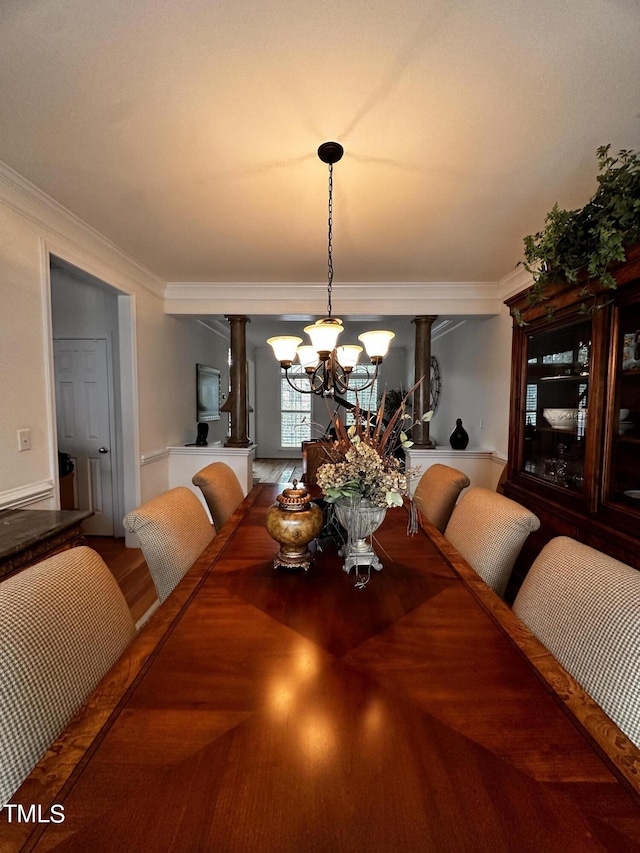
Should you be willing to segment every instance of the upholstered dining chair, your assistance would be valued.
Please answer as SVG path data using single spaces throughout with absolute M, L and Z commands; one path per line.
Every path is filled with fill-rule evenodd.
M 503 596 L 515 562 L 528 535 L 539 528 L 540 522 L 535 514 L 518 503 L 494 491 L 481 487 L 472 487 L 458 500 L 443 534 L 471 566 L 498 595 Z
M 0 804 L 6 803 L 136 635 L 135 628 L 127 603 L 113 576 L 100 556 L 88 547 L 82 546 L 60 552 L 3 580 L 0 585 Z
M 640 747 L 640 572 L 605 554 L 567 537 L 558 537 L 551 540 L 542 550 L 532 565 L 514 601 L 513 609 L 520 618 L 636 746 Z
M 413 499 L 418 511 L 443 534 L 457 500 L 462 490 L 470 485 L 470 480 L 464 473 L 450 466 L 437 463 L 432 465 L 422 474 L 414 492 Z
M 188 488 L 180 486 L 169 490 L 145 503 L 128 513 L 122 522 L 126 531 L 135 533 L 138 538 L 142 552 L 153 580 L 160 602 L 164 602 L 175 587 L 215 535 L 214 529 L 198 497 Z
M 227 520 L 244 498 L 242 487 L 237 476 L 231 467 L 223 462 L 215 462 L 208 465 L 196 473 L 192 479 L 192 483 L 201 489 L 215 525 L 216 531 L 219 531 Z

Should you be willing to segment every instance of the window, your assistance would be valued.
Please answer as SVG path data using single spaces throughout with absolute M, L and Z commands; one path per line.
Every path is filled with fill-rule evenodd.
M 574 350 L 568 350 L 561 352 L 542 355 L 542 364 L 553 364 L 572 363 L 574 359 Z
M 351 374 L 349 378 L 349 389 L 344 395 L 345 399 L 354 405 L 357 399 L 362 410 L 368 410 L 373 412 L 377 411 L 378 405 L 377 400 L 378 380 L 376 379 L 371 387 L 359 393 L 358 390 L 368 383 L 370 378 L 365 371 L 356 369 Z M 354 421 L 354 417 L 351 411 L 346 412 L 346 424 L 351 425 Z
M 528 425 L 537 426 L 537 392 L 538 391 L 537 384 L 527 384 L 526 389 L 526 413 L 525 423 Z
M 311 419 L 312 395 L 299 392 L 293 389 L 289 384 L 282 370 L 281 377 L 281 436 L 280 443 L 282 448 L 300 448 L 302 442 L 311 439 Z M 299 383 L 300 387 L 304 387 L 303 383 L 308 381 L 301 365 L 294 365 L 289 368 L 289 375 L 294 383 Z M 296 376 L 301 376 L 297 380 Z

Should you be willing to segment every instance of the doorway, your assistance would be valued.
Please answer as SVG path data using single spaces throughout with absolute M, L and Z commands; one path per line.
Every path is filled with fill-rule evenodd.
M 51 309 L 54 365 L 54 394 L 59 452 L 69 455 L 74 463 L 74 508 L 91 510 L 94 514 L 83 527 L 88 535 L 124 537 L 122 522 L 127 507 L 135 505 L 139 490 L 139 474 L 133 463 L 136 457 L 137 421 L 135 417 L 135 381 L 132 373 L 135 348 L 131 297 L 92 275 L 55 256 L 50 256 Z

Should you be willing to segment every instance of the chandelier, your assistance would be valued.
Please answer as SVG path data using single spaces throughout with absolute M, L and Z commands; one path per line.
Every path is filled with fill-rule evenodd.
M 318 149 L 318 155 L 321 161 L 328 164 L 329 177 L 328 186 L 328 289 L 327 316 L 304 328 L 312 343 L 303 345 L 302 338 L 295 336 L 282 336 L 270 337 L 266 342 L 272 346 L 276 358 L 283 369 L 289 385 L 299 392 L 330 396 L 346 392 L 349 388 L 350 375 L 357 364 L 364 347 L 357 345 L 337 345 L 338 338 L 343 331 L 342 320 L 332 316 L 333 260 L 332 234 L 333 226 L 333 165 L 343 157 L 344 149 L 338 142 L 324 142 Z M 363 390 L 372 386 L 377 377 L 379 366 L 388 352 L 390 343 L 395 336 L 394 332 L 383 330 L 363 332 L 357 337 L 363 344 L 374 370 L 372 374 L 367 371 L 367 382 L 358 384 L 358 390 Z M 308 377 L 308 387 L 300 387 L 292 381 L 289 371 L 296 358 Z

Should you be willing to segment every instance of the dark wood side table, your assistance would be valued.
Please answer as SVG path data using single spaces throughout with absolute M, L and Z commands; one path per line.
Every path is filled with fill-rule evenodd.
M 31 563 L 36 562 L 52 554 L 83 542 L 81 523 L 94 513 L 88 510 L 59 511 L 41 510 L 7 510 L 0 513 L 0 579 Z
M 331 461 L 330 451 L 333 446 L 333 442 L 317 440 L 302 441 L 302 461 L 303 475 L 302 479 L 305 484 L 310 485 L 316 484 L 316 474 L 319 467 L 327 462 Z

